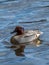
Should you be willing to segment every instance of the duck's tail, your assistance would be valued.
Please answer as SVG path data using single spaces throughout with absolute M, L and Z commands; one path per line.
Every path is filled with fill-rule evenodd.
M 43 34 L 43 32 L 40 32 L 40 34 Z

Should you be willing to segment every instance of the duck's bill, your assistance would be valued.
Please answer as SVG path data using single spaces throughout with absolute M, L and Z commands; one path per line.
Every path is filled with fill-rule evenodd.
M 14 32 L 11 32 L 12 35 Z
M 14 31 L 12 32 L 10 33 L 12 34 L 16 32 Z

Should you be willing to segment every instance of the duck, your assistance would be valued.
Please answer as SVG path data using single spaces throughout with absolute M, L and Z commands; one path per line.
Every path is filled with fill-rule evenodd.
M 16 44 L 19 43 L 17 44 L 23 43 L 27 43 L 35 40 L 39 38 L 41 34 L 42 34 L 44 33 L 38 30 L 23 30 L 25 29 L 21 26 L 16 26 L 16 27 L 12 33 L 11 31 L 11 34 L 16 33 L 11 37 L 10 41 L 12 44 Z

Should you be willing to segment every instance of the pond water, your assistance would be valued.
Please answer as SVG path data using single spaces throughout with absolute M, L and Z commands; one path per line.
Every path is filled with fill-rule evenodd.
M 49 0 L 0 0 L 0 65 L 26 65 L 24 64 L 29 65 L 40 65 L 38 64 L 43 65 L 49 65 Z M 20 45 L 16 45 L 16 47 L 14 46 L 10 43 L 10 39 L 12 35 L 11 33 L 10 35 L 11 30 L 12 32 L 16 25 L 18 25 L 22 26 L 26 29 L 24 30 L 28 30 L 33 29 L 31 30 L 36 29 L 40 29 L 38 30 L 43 31 L 43 35 L 41 35 L 39 41 L 41 42 L 40 46 L 37 46 L 32 44 L 28 44 L 24 46 L 21 47 Z M 23 50 L 22 54 L 20 50 L 22 48 L 23 49 L 22 52 Z M 17 47 L 20 46 L 20 48 Z M 24 23 L 27 22 L 29 23 Z

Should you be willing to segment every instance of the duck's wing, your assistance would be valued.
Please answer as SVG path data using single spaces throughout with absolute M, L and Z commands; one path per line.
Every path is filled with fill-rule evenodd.
M 30 31 L 26 31 L 22 36 L 23 37 L 34 36 L 35 34 L 33 30 L 28 30 Z

